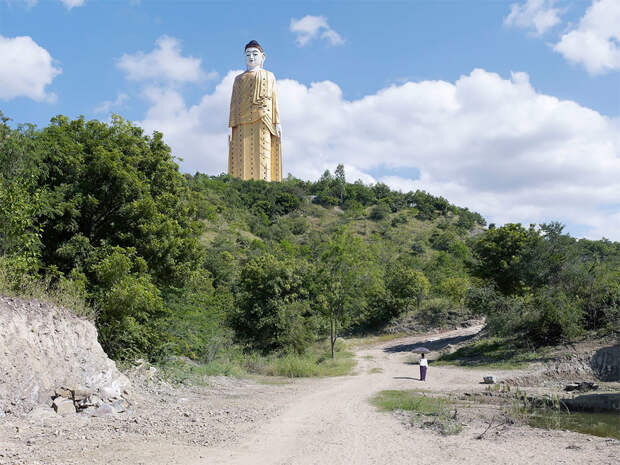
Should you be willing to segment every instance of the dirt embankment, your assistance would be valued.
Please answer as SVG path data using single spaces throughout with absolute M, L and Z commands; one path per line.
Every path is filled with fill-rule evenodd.
M 73 395 L 69 390 L 78 390 L 82 395 L 89 394 L 95 395 L 102 401 L 115 398 L 119 399 L 130 384 L 126 376 L 120 373 L 114 362 L 107 357 L 97 340 L 97 330 L 91 322 L 79 318 L 70 312 L 47 303 L 13 298 L 0 297 L 0 417 L 12 412 L 17 415 L 29 412 L 38 406 L 51 408 L 54 395 L 63 388 L 68 398 Z

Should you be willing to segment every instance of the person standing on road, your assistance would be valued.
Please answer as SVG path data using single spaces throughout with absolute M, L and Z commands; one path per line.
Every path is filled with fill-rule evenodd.
M 426 380 L 426 376 L 428 365 L 428 361 L 425 357 L 425 353 L 422 353 L 419 361 L 420 369 L 420 378 L 421 382 Z

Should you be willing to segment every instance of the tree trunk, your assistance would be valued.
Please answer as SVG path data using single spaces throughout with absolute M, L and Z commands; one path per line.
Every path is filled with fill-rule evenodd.
M 333 315 L 332 315 L 330 319 L 330 332 L 331 354 L 331 358 L 334 359 L 335 357 L 335 344 L 336 338 L 335 323 L 335 319 Z

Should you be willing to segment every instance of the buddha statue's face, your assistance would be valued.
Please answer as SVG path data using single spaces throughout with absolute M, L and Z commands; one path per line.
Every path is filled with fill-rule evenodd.
M 258 48 L 250 47 L 245 50 L 245 59 L 247 70 L 252 70 L 263 67 L 262 66 L 265 58 L 265 54 L 261 52 Z

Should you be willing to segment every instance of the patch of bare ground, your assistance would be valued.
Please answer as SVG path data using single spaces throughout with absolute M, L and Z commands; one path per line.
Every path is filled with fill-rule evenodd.
M 223 443 L 236 443 L 260 425 L 277 415 L 288 403 L 300 387 L 288 384 L 263 384 L 258 380 L 245 380 L 223 377 L 207 378 L 207 386 L 172 385 L 160 379 L 156 370 L 145 365 L 127 373 L 132 383 L 132 390 L 129 409 L 123 413 L 96 418 L 78 414 L 61 417 L 48 408 L 40 407 L 23 416 L 6 416 L 0 420 L 0 464 L 124 464 L 195 463 L 174 460 L 178 453 L 185 460 L 192 457 L 199 459 L 201 450 Z
M 288 465 L 449 464 L 470 465 L 484 463 L 513 465 L 590 464 L 617 464 L 620 458 L 620 442 L 571 432 L 541 430 L 502 421 L 497 406 L 482 403 L 459 406 L 457 415 L 464 427 L 461 433 L 448 436 L 412 424 L 409 415 L 379 411 L 368 399 L 382 390 L 420 390 L 430 395 L 460 398 L 465 393 L 485 392 L 480 370 L 448 366 L 430 367 L 427 382 L 419 382 L 418 367 L 408 363 L 411 348 L 425 341 L 437 347 L 473 336 L 481 327 L 471 327 L 428 336 L 402 338 L 359 348 L 356 353 L 357 367 L 355 376 L 299 380 L 286 384 L 267 385 L 250 380 L 216 378 L 206 387 L 173 386 L 147 378 L 143 373 L 129 373 L 133 383 L 134 398 L 131 410 L 122 414 L 103 418 L 65 417 L 39 413 L 25 417 L 6 417 L 0 421 L 0 464 L 131 464 Z M 500 380 L 528 375 L 529 369 L 492 372 Z

